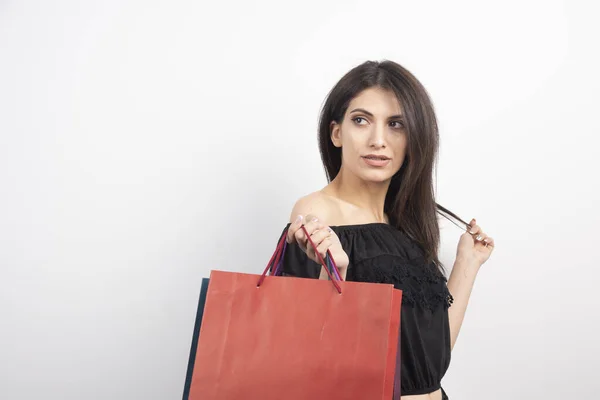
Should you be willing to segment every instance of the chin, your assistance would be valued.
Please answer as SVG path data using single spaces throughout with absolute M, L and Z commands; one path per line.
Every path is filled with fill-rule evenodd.
M 379 183 L 384 183 L 388 182 L 392 179 L 393 175 L 393 174 L 390 173 L 385 171 L 373 171 L 370 173 L 364 174 L 361 178 L 368 182 Z

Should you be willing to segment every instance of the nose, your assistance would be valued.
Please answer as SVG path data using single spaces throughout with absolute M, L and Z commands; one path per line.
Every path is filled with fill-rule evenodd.
M 377 125 L 372 129 L 372 131 L 370 137 L 370 144 L 369 142 L 370 147 L 377 149 L 385 148 L 385 126 Z

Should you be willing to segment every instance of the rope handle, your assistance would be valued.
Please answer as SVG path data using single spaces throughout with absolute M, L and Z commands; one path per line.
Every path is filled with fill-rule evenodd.
M 315 251 L 316 254 L 322 267 L 324 267 L 329 279 L 333 284 L 339 294 L 343 293 L 339 284 L 342 279 L 336 264 L 329 250 L 327 250 L 326 262 L 317 250 L 317 246 L 313 242 L 304 225 L 302 225 L 301 228 L 307 237 L 310 244 Z M 275 251 L 257 283 L 257 288 L 261 285 L 265 278 L 269 270 L 274 264 L 275 268 L 272 272 L 271 275 L 278 276 L 281 272 L 281 267 L 287 243 L 286 238 L 288 230 L 286 229 L 279 242 Z

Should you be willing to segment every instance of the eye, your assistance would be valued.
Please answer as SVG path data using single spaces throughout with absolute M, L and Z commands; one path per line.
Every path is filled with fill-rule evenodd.
M 366 123 L 366 119 L 362 117 L 356 117 L 352 119 L 356 124 L 361 125 L 362 125 L 360 121 L 365 121 Z
M 389 123 L 392 127 L 393 128 L 403 129 L 404 127 L 404 123 L 401 121 L 393 121 Z

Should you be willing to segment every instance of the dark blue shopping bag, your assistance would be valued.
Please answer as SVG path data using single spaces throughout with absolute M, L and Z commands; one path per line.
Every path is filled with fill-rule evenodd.
M 183 396 L 183 400 L 188 400 L 189 396 L 190 388 L 198 344 L 199 333 L 202 320 L 209 282 L 209 278 L 203 278 L 202 281 L 197 311 L 194 328 L 187 371 Z

